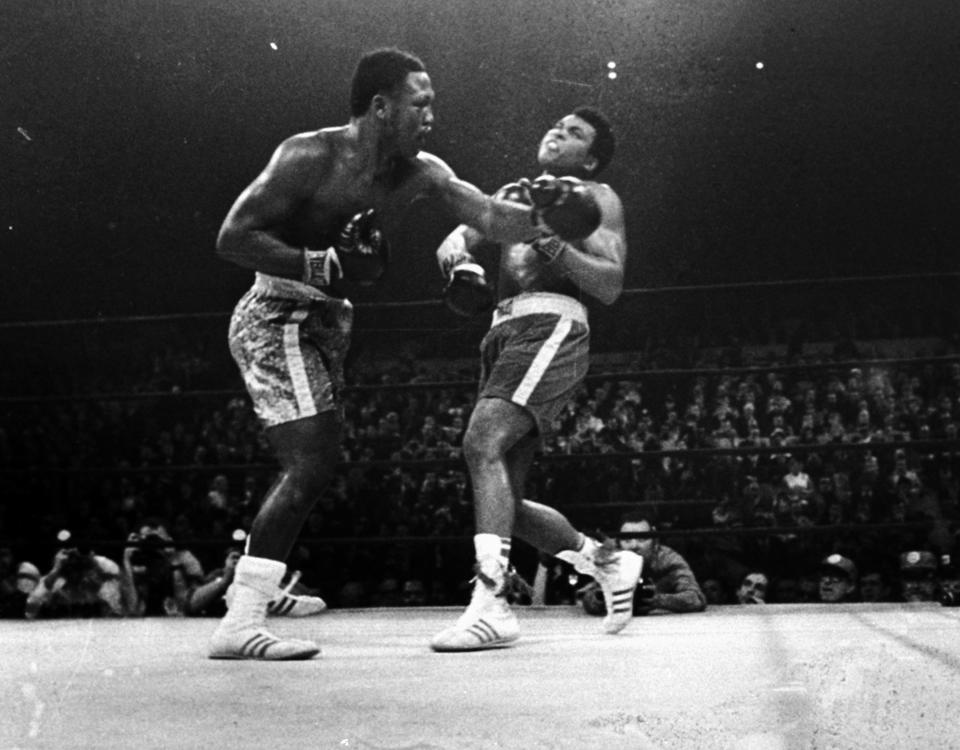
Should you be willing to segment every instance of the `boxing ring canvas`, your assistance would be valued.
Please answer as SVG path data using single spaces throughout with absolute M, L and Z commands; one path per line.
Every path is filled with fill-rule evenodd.
M 519 608 L 522 639 L 510 649 L 443 655 L 428 650 L 429 637 L 459 614 L 459 608 L 338 610 L 307 620 L 271 620 L 276 632 L 316 638 L 325 651 L 313 661 L 268 663 L 208 660 L 204 650 L 214 619 L 0 621 L 0 689 L 4 708 L 0 720 L 0 749 L 136 748 L 293 748 L 387 750 L 473 750 L 585 748 L 645 750 L 657 748 L 750 749 L 944 749 L 960 747 L 960 610 L 931 605 L 871 604 L 718 606 L 701 614 L 636 617 L 621 635 L 601 635 L 600 620 L 571 607 Z

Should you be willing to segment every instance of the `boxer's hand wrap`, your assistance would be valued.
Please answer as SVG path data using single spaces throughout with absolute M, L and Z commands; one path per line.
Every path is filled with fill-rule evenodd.
M 483 314 L 490 311 L 494 305 L 494 292 L 487 283 L 483 267 L 476 263 L 469 260 L 465 262 L 459 262 L 452 266 L 449 275 L 449 279 L 443 293 L 443 297 L 447 307 L 457 314 L 467 318 Z
M 337 247 L 337 254 L 344 279 L 364 285 L 372 284 L 384 274 L 389 258 L 389 244 L 376 224 L 376 217 L 372 208 L 352 217 L 342 229 Z
M 336 250 L 332 247 L 325 250 L 313 250 L 306 247 L 303 252 L 303 272 L 302 281 L 307 284 L 318 288 L 327 287 L 339 280 L 343 275 L 342 270 Z
M 556 177 L 544 175 L 531 182 L 524 179 L 519 182 L 527 191 L 530 203 L 534 209 L 531 216 L 533 223 L 548 234 L 556 234 L 562 239 L 570 241 L 582 239 L 590 235 L 599 227 L 601 220 L 601 209 L 586 183 L 574 177 Z

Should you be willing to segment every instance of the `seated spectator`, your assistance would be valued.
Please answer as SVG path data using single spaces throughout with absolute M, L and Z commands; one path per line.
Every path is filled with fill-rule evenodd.
M 937 559 L 933 552 L 922 550 L 912 550 L 901 554 L 899 558 L 900 566 L 900 592 L 903 602 L 929 602 L 936 601 L 938 588 L 937 577 L 938 564 Z
M 747 574 L 741 582 L 736 592 L 736 596 L 738 604 L 765 604 L 769 585 L 769 579 L 763 572 L 755 571 Z
M 708 606 L 715 605 L 722 605 L 730 603 L 730 598 L 726 586 L 720 578 L 713 577 L 705 578 L 701 581 L 701 589 L 703 592 Z
M 25 617 L 30 620 L 40 618 L 120 616 L 124 614 L 119 582 L 120 568 L 113 560 L 96 554 L 91 550 L 82 550 L 75 548 L 62 548 L 55 553 L 51 570 L 39 580 L 36 586 L 28 596 L 25 606 Z
M 888 573 L 879 567 L 864 568 L 859 580 L 860 597 L 863 602 L 888 602 L 893 600 L 893 591 Z
M 945 606 L 960 606 L 960 568 L 952 562 L 951 555 L 942 555 L 938 575 L 939 596 L 941 603 Z
M 857 569 L 852 560 L 839 554 L 831 554 L 822 561 L 819 567 L 820 572 L 819 581 L 819 597 L 821 602 L 828 603 L 840 603 L 854 601 L 857 585 Z
M 798 579 L 791 575 L 783 575 L 774 578 L 770 587 L 769 596 L 771 603 L 797 603 L 802 601 Z
M 631 550 L 643 558 L 642 580 L 634 595 L 634 615 L 644 615 L 659 610 L 675 613 L 699 612 L 706 608 L 706 599 L 689 564 L 678 552 L 660 543 L 657 537 L 621 537 L 617 541 L 621 549 Z M 631 513 L 621 518 L 620 535 L 643 534 L 657 531 L 649 518 L 643 514 Z M 595 581 L 582 588 L 584 609 L 590 614 L 603 615 L 606 609 L 600 586 Z
M 33 591 L 40 579 L 40 573 L 36 566 L 26 561 L 16 564 L 14 553 L 10 547 L 0 548 L 0 618 L 8 618 L 21 619 L 25 617 L 25 607 L 28 595 Z
M 229 547 L 222 568 L 215 569 L 205 576 L 201 584 L 192 591 L 185 613 L 194 616 L 204 616 L 221 617 L 227 612 L 226 594 L 232 582 L 237 562 L 242 555 L 242 549 L 238 547 Z

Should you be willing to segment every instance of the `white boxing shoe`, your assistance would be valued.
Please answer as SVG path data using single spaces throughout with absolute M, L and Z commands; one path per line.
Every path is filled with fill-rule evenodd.
M 261 628 L 252 628 L 234 629 L 221 625 L 214 634 L 209 643 L 208 656 L 212 659 L 249 659 L 271 661 L 310 659 L 320 653 L 320 646 L 310 641 L 280 638 Z
M 609 634 L 617 634 L 629 623 L 633 615 L 633 596 L 640 579 L 643 567 L 643 558 L 632 551 L 599 549 L 592 560 L 595 566 L 594 577 L 601 587 L 603 593 L 607 613 L 602 623 L 604 631 Z
M 214 659 L 244 659 L 270 661 L 310 659 L 320 653 L 320 647 L 311 641 L 278 637 L 267 630 L 265 624 L 268 603 L 274 598 L 285 570 L 285 564 L 275 560 L 244 555 L 238 561 L 233 580 L 227 593 L 228 609 L 212 636 L 208 646 L 208 657 Z
M 327 608 L 327 604 L 322 598 L 315 596 L 299 595 L 291 593 L 301 577 L 300 571 L 294 571 L 291 575 L 290 580 L 284 588 L 278 589 L 276 594 L 268 601 L 266 613 L 270 616 L 306 617 L 323 613 Z M 232 586 L 224 596 L 228 610 L 232 603 Z
M 519 638 L 519 627 L 517 619 L 506 600 L 504 587 L 502 580 L 499 585 L 478 573 L 475 581 L 470 604 L 454 625 L 440 632 L 431 640 L 430 647 L 436 652 L 463 652 L 506 647 Z

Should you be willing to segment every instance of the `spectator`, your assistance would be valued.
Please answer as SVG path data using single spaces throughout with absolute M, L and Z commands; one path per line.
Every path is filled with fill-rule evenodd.
M 769 579 L 763 572 L 755 571 L 747 574 L 741 582 L 736 592 L 736 596 L 738 604 L 765 604 L 769 585 Z
M 123 616 L 124 612 L 119 585 L 119 568 L 113 560 L 96 554 L 91 550 L 82 550 L 75 548 L 61 548 L 55 554 L 51 570 L 39 580 L 36 586 L 28 596 L 25 607 L 26 619 L 69 617 Z
M 888 573 L 879 566 L 865 569 L 861 574 L 859 584 L 861 600 L 865 602 L 888 602 L 893 600 L 893 591 Z
M 771 602 L 780 604 L 791 603 L 797 603 L 801 601 L 801 596 L 798 579 L 791 575 L 782 575 L 774 578 L 769 592 Z
M 909 603 L 937 601 L 937 572 L 938 568 L 937 559 L 933 552 L 925 550 L 913 550 L 902 553 L 899 558 L 900 566 L 900 592 L 902 600 Z
M 701 582 L 701 589 L 703 592 L 708 606 L 718 605 L 722 605 L 730 603 L 730 598 L 726 586 L 720 578 L 712 577 L 706 577 Z
M 840 603 L 853 601 L 857 587 L 857 568 L 850 558 L 835 553 L 828 556 L 821 563 L 819 567 L 819 597 L 821 602 L 828 603 Z
M 227 607 L 225 596 L 232 581 L 236 564 L 242 554 L 242 547 L 230 547 L 227 551 L 222 568 L 215 569 L 205 576 L 201 584 L 193 589 L 185 613 L 196 616 L 206 616 L 221 617 L 226 613 Z
M 940 601 L 945 606 L 960 606 L 960 570 L 957 565 L 952 562 L 951 555 L 946 554 L 941 556 L 941 561 L 938 573 L 938 581 Z
M 126 613 L 131 616 L 181 615 L 191 614 L 191 597 L 204 578 L 203 567 L 191 551 L 177 547 L 161 519 L 152 518 L 145 521 L 137 532 L 132 533 L 128 538 L 129 545 L 124 549 L 120 580 Z
M 25 607 L 28 596 L 38 585 L 40 578 L 40 573 L 37 567 L 31 563 L 25 561 L 15 564 L 15 558 L 12 549 L 8 547 L 0 548 L 0 618 L 21 619 L 25 617 Z
M 707 601 L 688 562 L 677 552 L 668 546 L 661 544 L 656 536 L 640 537 L 626 537 L 622 535 L 651 534 L 657 530 L 645 514 L 631 513 L 621 518 L 619 545 L 621 549 L 629 550 L 643 557 L 643 583 L 638 587 L 634 597 L 634 614 L 643 615 L 659 610 L 675 613 L 699 612 L 705 610 Z M 605 607 L 599 585 L 594 582 L 583 588 L 583 601 L 585 610 L 592 614 L 605 614 Z

